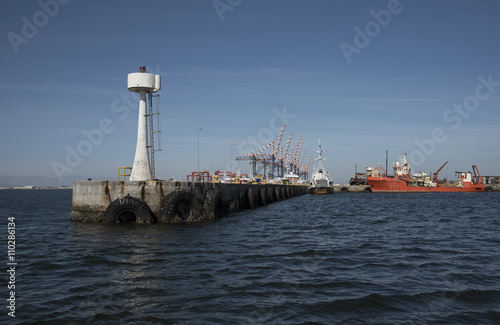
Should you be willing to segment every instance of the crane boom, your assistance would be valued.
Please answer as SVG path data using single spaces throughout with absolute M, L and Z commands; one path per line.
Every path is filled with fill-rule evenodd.
M 484 185 L 483 179 L 482 178 L 476 165 L 473 165 L 472 168 L 473 168 L 474 176 L 474 184 L 477 185 Z
M 272 150 L 273 155 L 277 158 L 277 155 L 280 148 L 281 142 L 286 124 L 284 124 L 281 128 L 276 142 L 274 147 L 274 144 L 273 147 L 273 152 Z
M 287 157 L 290 144 L 294 133 L 291 133 L 286 144 L 284 149 L 280 158 L 284 161 L 285 161 Z
M 438 175 L 439 174 L 441 170 L 445 167 L 448 162 L 448 161 L 444 163 L 438 170 L 434 175 L 433 178 L 433 182 L 435 182 L 436 184 Z

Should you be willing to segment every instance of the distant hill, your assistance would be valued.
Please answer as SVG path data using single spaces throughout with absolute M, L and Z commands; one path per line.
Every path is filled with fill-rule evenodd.
M 14 187 L 25 186 L 48 187 L 72 186 L 74 180 L 85 180 L 88 179 L 82 176 L 72 175 L 63 177 L 63 181 L 61 183 L 57 177 L 33 176 L 7 176 L 3 175 L 5 176 L 0 176 L 0 187 Z

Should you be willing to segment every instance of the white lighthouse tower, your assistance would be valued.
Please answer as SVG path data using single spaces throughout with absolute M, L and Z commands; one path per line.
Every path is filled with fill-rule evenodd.
M 146 94 L 156 92 L 161 89 L 161 75 L 146 73 L 146 67 L 142 66 L 140 68 L 140 72 L 128 74 L 128 90 L 140 94 L 138 124 L 138 130 L 136 151 L 133 165 L 129 181 L 145 181 L 152 180 L 152 175 L 148 153 L 147 132 L 146 99 Z

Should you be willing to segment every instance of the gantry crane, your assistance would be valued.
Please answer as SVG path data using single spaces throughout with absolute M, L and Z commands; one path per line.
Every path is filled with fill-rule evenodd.
M 237 157 L 236 160 L 240 161 L 244 160 L 248 161 L 252 166 L 252 175 L 255 176 L 259 174 L 263 174 L 265 178 L 284 177 L 286 168 L 287 173 L 293 173 L 297 175 L 301 173 L 307 177 L 308 169 L 306 170 L 307 165 L 303 166 L 300 166 L 306 151 L 302 152 L 302 146 L 304 141 L 300 135 L 296 143 L 289 153 L 289 148 L 292 140 L 293 132 L 289 137 L 284 149 L 281 147 L 281 143 L 286 125 L 285 123 L 280 130 L 277 139 L 243 156 Z M 271 153 L 265 152 L 270 148 Z

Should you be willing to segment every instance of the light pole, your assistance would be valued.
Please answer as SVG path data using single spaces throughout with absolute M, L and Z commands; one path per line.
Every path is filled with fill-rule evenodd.
M 232 163 L 231 150 L 231 146 L 235 144 L 234 143 L 230 143 L 229 147 L 230 159 L 229 164 L 230 162 L 230 177 L 233 177 L 231 176 L 232 174 Z
M 203 129 L 202 128 L 198 128 L 197 131 L 197 171 L 199 175 L 199 131 Z

